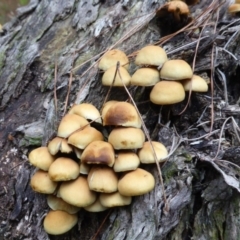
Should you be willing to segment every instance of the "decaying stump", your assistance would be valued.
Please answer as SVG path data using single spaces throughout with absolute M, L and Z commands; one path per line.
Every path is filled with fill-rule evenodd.
M 239 203 L 240 198 L 238 149 L 239 141 L 238 133 L 239 115 L 239 85 L 240 70 L 238 65 L 240 57 L 239 19 L 235 16 L 229 16 L 227 12 L 228 2 L 223 3 L 216 1 L 201 1 L 198 5 L 191 7 L 193 20 L 198 19 L 195 23 L 196 29 L 186 27 L 181 33 L 163 40 L 161 30 L 154 12 L 165 2 L 161 1 L 133 0 L 111 1 L 64 1 L 32 0 L 29 5 L 18 10 L 18 17 L 5 25 L 0 37 L 0 144 L 1 148 L 0 177 L 1 214 L 0 239 L 140 239 L 240 239 L 239 214 Z M 57 125 L 63 114 L 66 102 L 69 107 L 72 103 L 89 102 L 100 108 L 108 89 L 100 85 L 101 74 L 97 69 L 97 61 L 103 52 L 110 48 L 120 48 L 133 58 L 135 52 L 145 45 L 160 41 L 168 53 L 170 58 L 181 58 L 192 64 L 197 47 L 195 72 L 204 76 L 212 81 L 213 89 L 213 101 L 209 90 L 208 94 L 192 94 L 190 103 L 186 111 L 180 115 L 188 101 L 173 106 L 160 108 L 149 102 L 149 89 L 131 87 L 130 91 L 138 106 L 153 140 L 160 140 L 170 149 L 172 145 L 176 150 L 162 168 L 169 210 L 165 208 L 155 165 L 145 167 L 156 176 L 157 185 L 152 192 L 144 196 L 136 197 L 130 206 L 96 214 L 80 211 L 78 225 L 68 233 L 60 237 L 47 236 L 42 227 L 42 220 L 47 210 L 46 197 L 33 192 L 29 186 L 29 180 L 35 169 L 27 162 L 27 155 L 30 150 L 41 145 L 46 145 L 56 132 Z M 124 100 L 128 98 L 124 89 L 111 91 L 110 99 Z M 70 92 L 68 102 L 66 98 L 70 85 Z M 204 10 L 207 14 L 197 18 Z

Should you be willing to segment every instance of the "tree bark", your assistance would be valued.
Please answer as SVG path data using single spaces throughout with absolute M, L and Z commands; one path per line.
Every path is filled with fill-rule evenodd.
M 204 138 L 196 139 L 209 133 L 211 114 L 211 92 L 205 95 L 192 94 L 191 104 L 183 114 L 179 115 L 188 100 L 170 107 L 163 107 L 161 114 L 161 122 L 159 122 L 159 107 L 149 102 L 149 89 L 130 87 L 130 91 L 138 106 L 153 140 L 161 141 L 170 149 L 174 140 L 178 140 L 180 144 L 162 168 L 164 183 L 169 210 L 165 205 L 156 166 L 143 167 L 155 176 L 156 188 L 148 194 L 135 198 L 130 206 L 119 208 L 96 214 L 80 211 L 78 225 L 68 233 L 57 237 L 47 235 L 42 226 L 42 220 L 47 211 L 46 196 L 33 192 L 28 184 L 34 169 L 27 160 L 28 151 L 41 145 L 45 146 L 56 133 L 57 126 L 63 114 L 66 102 L 68 107 L 73 103 L 90 102 L 100 109 L 108 90 L 101 85 L 101 74 L 97 68 L 97 61 L 103 52 L 110 48 L 118 48 L 133 56 L 130 61 L 134 62 L 134 53 L 142 47 L 157 42 L 163 36 L 155 15 L 156 10 L 165 3 L 161 0 L 120 0 L 103 1 L 93 0 L 89 1 L 79 0 L 32 0 L 28 6 L 18 9 L 18 15 L 14 20 L 6 24 L 0 38 L 0 144 L 1 148 L 0 175 L 1 222 L 0 229 L 0 239 L 95 239 L 134 240 L 144 239 L 153 240 L 158 239 L 167 240 L 194 239 L 198 240 L 219 239 L 240 239 L 239 176 L 239 161 L 235 159 L 238 153 L 238 130 L 234 123 L 239 124 L 238 101 L 240 84 L 235 80 L 235 76 L 239 78 L 240 38 L 236 33 L 237 25 L 234 21 L 234 16 L 230 16 L 226 13 L 229 1 L 219 7 L 219 15 L 212 12 L 210 23 L 204 30 L 202 36 L 207 36 L 200 43 L 195 69 L 196 73 L 211 77 L 211 53 L 214 45 L 214 71 L 212 80 L 214 84 L 214 109 L 215 121 L 212 129 L 217 131 Z M 196 29 L 196 36 L 183 32 L 163 44 L 169 54 L 169 58 L 180 58 L 192 63 L 198 36 L 202 27 Z M 129 97 L 124 89 L 113 89 L 108 99 L 125 100 Z M 194 18 L 211 4 L 211 1 L 202 1 L 191 9 Z M 227 76 L 228 97 L 228 105 L 224 93 L 223 76 L 218 70 Z M 226 125 L 222 125 L 228 116 L 233 116 Z M 177 49 L 189 43 L 193 43 L 181 51 Z M 213 23 L 219 18 L 216 33 Z M 130 72 L 133 73 L 136 67 L 132 63 Z M 218 142 L 222 137 L 221 144 L 218 152 Z M 218 136 L 222 127 L 224 135 Z M 67 102 L 68 88 L 70 92 Z M 55 87 L 57 100 L 54 96 Z M 219 151 L 218 158 L 214 158 Z M 225 159 L 225 162 L 216 161 Z

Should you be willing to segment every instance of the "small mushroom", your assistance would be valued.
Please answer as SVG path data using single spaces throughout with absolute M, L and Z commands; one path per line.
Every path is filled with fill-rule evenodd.
M 90 143 L 84 150 L 81 157 L 81 161 L 82 163 L 93 164 L 103 164 L 112 167 L 115 161 L 114 150 L 111 144 L 107 142 L 101 141 L 94 141 Z
M 100 201 L 99 198 L 99 196 L 96 201 L 92 204 L 84 208 L 86 211 L 91 212 L 101 212 L 106 210 L 107 209 L 109 208 L 104 206 L 103 206 Z
M 155 163 L 155 159 L 152 147 L 151 146 L 150 142 L 145 142 L 142 148 L 138 151 L 138 155 L 141 162 L 142 163 L 146 164 Z M 162 162 L 166 161 L 163 159 L 166 158 L 168 154 L 168 152 L 166 148 L 162 143 L 154 141 L 151 142 L 155 152 L 156 153 L 157 161 Z
M 120 66 L 117 72 L 117 74 L 116 71 L 116 66 L 112 66 L 103 74 L 102 79 L 102 83 L 105 87 L 106 86 L 123 87 L 125 85 L 128 86 L 130 85 L 131 76 L 130 75 L 126 69 Z M 115 74 L 116 72 L 116 76 L 115 75 Z M 121 74 L 121 79 L 120 77 Z M 120 72 L 120 76 L 119 74 Z M 115 80 L 114 78 L 115 76 Z M 123 84 L 124 82 L 124 85 Z
M 66 114 L 62 119 L 58 127 L 57 136 L 59 137 L 66 138 L 68 137 L 74 132 L 81 128 L 88 127 L 89 127 L 89 125 L 88 121 L 84 118 L 75 114 Z
M 156 84 L 156 83 L 160 81 L 160 77 L 159 72 L 157 69 L 151 68 L 140 68 L 133 74 L 130 83 L 131 85 L 140 86 L 152 86 Z
M 40 170 L 37 170 L 30 180 L 30 184 L 33 190 L 40 193 L 47 194 L 51 194 L 56 190 L 58 183 L 51 180 L 48 174 L 48 172 Z
M 103 192 L 107 193 L 116 192 L 117 190 L 118 178 L 116 174 L 113 170 L 112 168 L 100 166 L 94 166 L 96 167 L 92 167 L 88 175 L 88 179 L 87 177 L 89 188 L 92 190 L 98 192 Z
M 73 151 L 72 147 L 68 144 L 66 139 L 58 137 L 55 137 L 55 138 L 51 140 L 48 144 L 48 148 L 49 152 L 53 155 L 55 155 L 60 151 L 62 153 L 69 153 Z
M 189 91 L 191 90 L 195 92 L 206 92 L 208 91 L 208 87 L 207 83 L 204 79 L 197 75 L 193 75 L 192 79 L 185 80 L 181 82 L 183 85 L 185 91 Z
M 102 122 L 101 119 L 99 110 L 93 105 L 89 103 L 84 103 L 80 104 L 77 104 L 73 105 L 71 109 L 69 110 L 68 114 L 75 114 L 80 116 L 91 121 L 94 121 L 100 123 Z
M 114 66 L 116 67 L 117 62 L 120 62 L 120 66 L 121 66 L 127 69 L 129 68 L 129 60 L 125 53 L 122 51 L 117 49 L 114 49 L 107 51 L 103 56 L 99 62 L 98 68 L 104 71 L 108 70 L 110 67 Z
M 70 135 L 68 139 L 68 143 L 80 149 L 82 149 L 86 148 L 87 145 L 94 141 L 102 141 L 104 138 L 101 132 L 92 127 L 86 127 L 88 128 L 81 129 L 77 131 Z
M 101 193 L 99 197 L 100 201 L 100 202 L 103 206 L 108 208 L 121 206 L 125 206 L 131 204 L 132 198 L 133 197 L 128 196 L 124 196 L 119 193 L 119 192 L 116 192 L 112 193 Z
M 88 184 L 86 177 L 81 176 L 76 179 L 71 181 L 67 181 L 62 183 L 61 184 L 58 191 L 58 196 L 59 196 L 65 201 L 70 204 L 74 206 L 81 207 L 85 207 L 90 205 L 95 201 L 97 197 L 95 192 L 90 190 Z
M 120 127 L 112 130 L 109 136 L 108 141 L 108 142 L 112 144 L 113 148 L 117 150 L 126 149 L 133 149 L 142 148 L 143 144 L 145 140 L 145 136 L 142 130 L 137 128 L 130 127 L 126 128 L 120 128 Z
M 59 157 L 61 158 L 57 158 L 51 165 L 48 172 L 49 176 L 52 181 L 67 181 L 75 179 L 78 177 L 80 169 L 79 165 L 73 160 L 69 158 L 63 157 Z
M 117 153 L 116 156 L 115 162 L 113 168 L 115 172 L 122 172 L 134 170 L 140 165 L 140 161 L 139 158 L 136 153 L 129 151 L 121 151 Z
M 145 194 L 149 192 L 154 188 L 155 184 L 155 180 L 152 174 L 148 172 L 143 169 L 138 168 L 137 170 L 131 171 L 127 173 L 119 180 L 118 185 L 118 192 L 124 196 L 136 196 Z
M 55 235 L 59 235 L 67 232 L 71 229 L 77 224 L 78 218 L 76 214 L 70 214 L 64 211 L 56 210 L 58 211 L 52 211 L 51 209 L 45 217 L 43 223 L 44 229 L 48 234 Z
M 143 47 L 138 53 L 135 60 L 135 64 L 138 65 L 145 65 L 156 66 L 161 67 L 167 60 L 167 55 L 164 49 L 158 46 L 150 45 L 149 46 Z
M 141 128 L 141 120 L 138 113 L 133 105 L 129 103 L 125 102 L 118 102 L 110 106 L 108 110 L 104 116 L 103 120 L 103 124 L 104 126 L 108 125 L 119 126 L 130 127 Z
M 51 155 L 47 147 L 40 147 L 35 149 L 30 152 L 28 158 L 30 163 L 34 166 L 45 171 L 48 171 L 49 168 L 52 163 L 54 162 L 55 158 L 55 157 Z
M 173 104 L 183 101 L 185 97 L 185 92 L 183 87 L 182 84 L 176 81 L 161 81 L 155 85 L 152 90 L 150 94 L 150 101 L 156 104 L 162 105 L 166 105 Z
M 53 210 L 59 210 L 67 212 L 70 214 L 74 214 L 78 212 L 80 209 L 81 208 L 72 205 L 66 202 L 62 199 L 53 195 L 48 195 L 47 199 L 47 203 L 49 207 Z
M 190 66 L 186 61 L 180 59 L 170 60 L 165 62 L 161 70 L 160 71 L 160 78 L 166 80 L 180 80 L 191 79 L 193 75 L 193 74 L 192 70 Z
M 236 0 L 235 3 L 230 5 L 228 8 L 228 12 L 234 14 L 240 12 L 240 4 L 239 2 L 238 4 Z

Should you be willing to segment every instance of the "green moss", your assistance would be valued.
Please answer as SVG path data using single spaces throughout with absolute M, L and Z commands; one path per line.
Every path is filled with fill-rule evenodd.
M 176 163 L 172 162 L 167 162 L 164 166 L 162 174 L 163 174 L 163 176 L 165 184 L 166 184 L 170 181 L 169 180 L 173 178 L 173 176 L 177 174 L 178 173 L 178 169 Z
M 1 75 L 1 71 L 4 65 L 5 61 L 6 54 L 5 53 L 5 48 L 4 51 L 0 52 L 0 73 Z
M 25 136 L 22 140 L 21 138 L 20 145 L 21 147 L 36 146 L 41 146 L 42 141 L 42 137 L 34 138 L 27 137 Z

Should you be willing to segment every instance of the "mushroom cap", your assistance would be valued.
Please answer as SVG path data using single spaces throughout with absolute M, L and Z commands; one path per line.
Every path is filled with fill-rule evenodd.
M 104 206 L 103 206 L 100 201 L 99 198 L 99 196 L 96 201 L 92 204 L 84 208 L 86 211 L 91 212 L 101 212 L 106 210 L 107 209 L 109 208 Z
M 137 128 L 129 127 L 127 128 L 116 128 L 112 130 L 109 136 L 108 141 L 108 142 L 112 144 L 113 148 L 117 150 L 124 149 L 133 149 L 142 148 L 143 144 L 145 140 L 145 136 L 142 130 Z
M 63 200 L 72 205 L 79 207 L 85 207 L 91 205 L 96 199 L 96 193 L 90 190 L 88 184 L 87 180 L 84 176 L 80 176 L 76 179 L 71 181 L 62 182 L 59 188 L 58 194 Z
M 130 83 L 131 85 L 140 86 L 152 86 L 156 84 L 156 83 L 160 81 L 160 77 L 159 72 L 157 69 L 151 68 L 140 68 L 133 74 Z
M 80 149 L 82 149 L 86 148 L 87 145 L 94 141 L 103 141 L 104 138 L 101 132 L 92 127 L 88 127 L 77 131 L 70 135 L 68 139 L 68 143 Z
M 174 59 L 176 60 L 169 60 L 165 62 L 161 70 L 160 71 L 160 77 L 161 79 L 170 80 L 180 80 L 191 79 L 193 75 L 193 74 L 192 70 L 190 66 L 186 61 L 178 59 Z
M 148 172 L 143 169 L 138 168 L 135 170 L 131 171 L 127 173 L 119 180 L 118 185 L 118 192 L 124 196 L 136 196 L 145 194 L 149 192 L 154 188 L 155 184 L 155 180 L 152 174 Z
M 114 66 L 116 67 L 117 62 L 120 62 L 120 66 L 121 66 L 127 69 L 129 68 L 129 60 L 127 56 L 123 51 L 117 49 L 114 49 L 107 51 L 103 56 L 99 62 L 98 68 L 104 71 L 105 71 L 111 67 Z
M 75 114 L 68 114 L 64 116 L 61 121 L 58 128 L 57 136 L 61 137 L 66 138 L 70 135 L 77 130 L 81 128 L 88 127 L 89 127 L 89 125 L 88 121 L 84 118 Z
M 155 85 L 152 90 L 150 94 L 150 101 L 156 104 L 163 105 L 174 104 L 183 101 L 185 97 L 185 92 L 183 87 L 181 83 L 174 81 L 161 81 Z
M 148 164 L 151 163 L 155 163 L 154 153 L 153 152 L 150 142 L 145 142 L 143 146 L 143 148 L 138 151 L 138 155 L 141 162 L 142 163 Z M 152 141 L 152 144 L 155 151 L 158 162 L 162 162 L 166 160 L 161 160 L 167 157 L 168 153 L 168 152 L 166 148 L 162 143 L 158 142 Z
M 87 177 L 89 188 L 92 190 L 98 192 L 103 192 L 107 193 L 116 192 L 117 190 L 118 178 L 116 174 L 113 170 L 112 168 L 100 166 L 95 166 L 93 167 L 92 167 L 88 175 L 88 179 Z
M 135 64 L 138 65 L 145 65 L 162 66 L 167 60 L 167 55 L 164 49 L 158 46 L 150 45 L 149 46 L 143 47 L 138 53 L 135 60 Z
M 140 161 L 139 158 L 136 153 L 129 151 L 121 151 L 116 154 L 115 162 L 113 168 L 115 172 L 121 172 L 135 170 L 140 165 Z
M 48 144 L 48 148 L 49 152 L 53 155 L 56 155 L 59 151 L 63 153 L 69 153 L 73 151 L 72 147 L 69 145 L 68 144 L 66 139 L 58 137 L 55 137 L 55 138 L 51 140 Z
M 86 119 L 100 123 L 102 123 L 102 122 L 99 110 L 93 105 L 89 103 L 83 103 L 81 104 L 77 104 L 73 105 L 71 109 L 69 110 L 68 114 L 75 114 L 80 116 Z
M 239 12 L 240 10 L 240 4 L 236 2 L 235 4 L 231 4 L 228 8 L 228 12 L 231 13 Z
M 119 192 L 116 192 L 112 193 L 101 193 L 99 197 L 100 201 L 100 202 L 103 206 L 108 208 L 120 206 L 123 206 L 131 204 L 132 198 L 133 197 L 128 196 L 124 196 L 119 193 Z
M 176 1 L 171 1 L 167 3 L 166 3 L 165 7 L 166 5 L 168 12 L 176 12 L 181 15 L 188 15 L 190 13 L 188 5 L 182 1 L 178 1 L 174 0 Z
M 88 174 L 90 170 L 91 165 L 84 163 L 81 162 L 80 165 L 80 174 L 87 175 L 88 175 Z
M 78 218 L 76 214 L 70 214 L 64 211 L 56 210 L 58 211 L 52 211 L 51 209 L 45 217 L 44 221 L 43 222 L 44 230 L 49 234 L 55 235 L 59 235 L 67 232 L 71 229 L 77 224 Z
M 75 154 L 78 159 L 81 159 L 81 157 L 83 150 L 81 149 L 79 149 L 75 147 L 73 149 Z
M 208 85 L 206 81 L 204 79 L 197 75 L 193 75 L 192 79 L 185 80 L 181 82 L 183 85 L 185 91 L 190 91 L 190 88 L 192 91 L 199 92 L 207 92 L 208 90 Z
M 51 165 L 48 172 L 49 176 L 52 181 L 67 181 L 75 179 L 78 177 L 80 169 L 79 165 L 73 160 L 69 158 L 63 157 L 59 157 L 61 158 L 57 158 Z
M 124 68 L 120 66 L 116 74 L 115 80 L 114 83 L 113 82 L 115 74 L 116 70 L 116 66 L 112 66 L 103 74 L 102 79 L 102 84 L 105 86 L 109 86 L 122 87 L 124 86 L 123 83 L 127 86 L 131 85 L 130 84 L 131 77 L 127 70 Z M 119 73 L 120 72 L 121 77 L 120 79 Z M 122 77 L 122 81 L 121 79 Z M 113 83 L 113 86 L 112 84 Z
M 47 203 L 49 207 L 53 210 L 59 210 L 67 212 L 70 214 L 74 214 L 78 212 L 80 209 L 81 208 L 72 205 L 66 202 L 62 199 L 53 195 L 48 195 L 47 199 Z
M 114 104 L 118 102 L 119 101 L 111 100 L 109 101 L 107 101 L 103 106 L 101 111 L 102 115 L 102 119 L 104 119 L 107 112 L 110 107 Z
M 30 152 L 28 158 L 30 163 L 34 166 L 45 171 L 48 171 L 49 168 L 52 163 L 54 162 L 55 158 L 55 157 L 51 155 L 47 147 L 40 147 L 35 149 Z
M 37 170 L 34 175 L 31 177 L 30 184 L 33 190 L 40 193 L 47 194 L 51 194 L 56 190 L 58 183 L 51 180 L 48 174 L 48 172 L 40 170 Z
M 141 128 L 141 120 L 136 109 L 135 108 L 132 104 L 125 102 L 118 102 L 110 106 L 103 119 L 103 124 L 104 126 L 109 125 L 119 126 L 130 127 Z
M 95 141 L 91 143 L 90 143 L 84 150 L 81 157 L 81 161 L 82 163 L 93 164 L 102 164 L 107 165 L 111 167 L 114 164 L 115 160 L 114 150 L 111 144 L 107 142 L 101 141 Z

